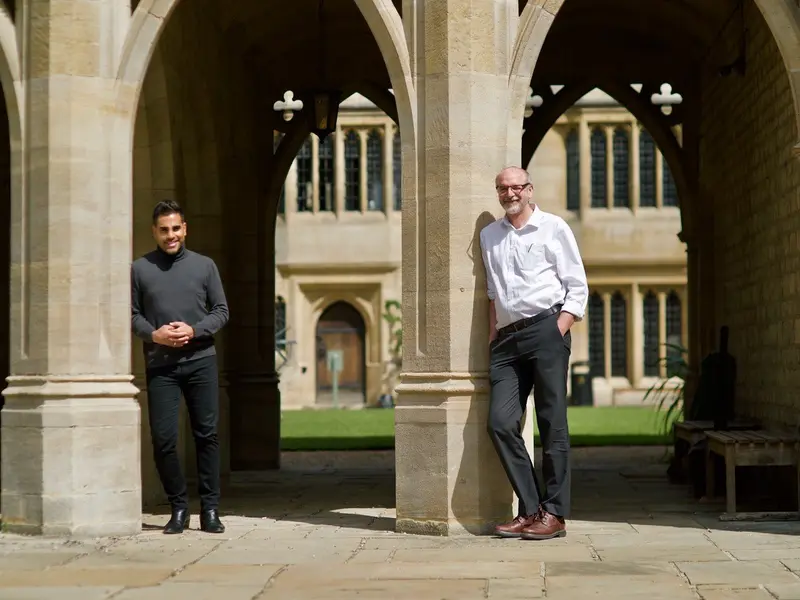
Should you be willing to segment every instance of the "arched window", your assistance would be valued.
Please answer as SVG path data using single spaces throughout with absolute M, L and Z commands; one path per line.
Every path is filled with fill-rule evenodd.
M 624 128 L 620 127 L 615 130 L 613 141 L 613 155 L 614 163 L 613 167 L 614 179 L 614 206 L 625 208 L 630 207 L 629 194 L 629 140 L 628 133 Z
M 297 210 L 300 212 L 312 210 L 312 154 L 311 139 L 307 138 L 301 147 L 296 158 L 297 184 Z
M 573 128 L 568 134 L 566 138 L 567 178 L 567 209 L 571 211 L 578 211 L 580 207 L 580 163 L 579 140 L 578 132 Z
M 656 207 L 656 148 L 654 140 L 646 130 L 642 128 L 639 143 L 640 194 L 639 205 L 642 207 Z
M 590 295 L 587 310 L 587 317 L 589 332 L 589 355 L 590 367 L 592 375 L 596 377 L 605 377 L 605 342 L 604 309 L 603 299 L 601 295 L 595 292 Z
M 360 140 L 358 134 L 352 130 L 346 134 L 344 145 L 345 171 L 345 210 L 350 211 L 360 211 Z
M 319 142 L 319 211 L 332 211 L 334 202 L 334 185 L 333 136 L 329 135 Z
M 668 364 L 681 359 L 682 335 L 682 309 L 680 296 L 673 290 L 668 295 L 666 301 L 666 334 L 667 352 Z M 668 371 L 667 376 L 672 375 Z
M 602 129 L 598 128 L 592 132 L 590 148 L 591 156 L 591 206 L 594 208 L 603 208 L 607 207 L 606 169 L 606 163 L 607 147 L 605 134 Z
M 383 211 L 383 139 L 378 130 L 374 128 L 370 133 L 367 140 L 367 209 L 373 211 Z
M 286 317 L 286 303 L 283 297 L 277 296 L 275 303 L 275 334 L 276 344 L 279 348 L 286 342 L 286 330 L 287 326 Z
M 627 377 L 628 370 L 627 359 L 627 319 L 626 300 L 620 292 L 615 292 L 611 299 L 611 373 L 612 377 Z
M 401 152 L 401 139 L 399 130 L 396 130 L 394 135 L 393 144 L 393 187 L 394 209 L 398 211 L 402 209 L 402 176 L 401 163 L 402 159 Z
M 645 296 L 643 302 L 644 330 L 644 376 L 659 376 L 659 303 L 657 295 L 650 290 Z
M 663 206 L 676 207 L 678 206 L 678 196 L 675 181 L 668 164 L 665 159 L 663 162 Z

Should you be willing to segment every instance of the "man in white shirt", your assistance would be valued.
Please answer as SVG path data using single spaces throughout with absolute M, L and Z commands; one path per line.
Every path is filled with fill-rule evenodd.
M 490 371 L 491 392 L 488 423 L 488 432 L 519 501 L 518 515 L 512 522 L 496 526 L 497 536 L 539 540 L 565 536 L 570 504 L 570 478 L 566 391 L 571 342 L 570 327 L 583 318 L 588 298 L 588 288 L 583 263 L 572 231 L 562 218 L 543 211 L 532 202 L 533 188 L 527 170 L 510 166 L 496 176 L 496 188 L 505 216 L 483 229 L 480 236 L 490 302 Z M 543 487 L 539 484 L 521 432 L 521 421 L 531 389 L 534 394 L 535 411 L 543 450 Z

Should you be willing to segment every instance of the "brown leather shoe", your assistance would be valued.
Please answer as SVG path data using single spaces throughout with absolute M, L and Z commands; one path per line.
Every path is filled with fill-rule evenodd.
M 541 510 L 534 518 L 532 523 L 522 529 L 520 537 L 525 540 L 544 540 L 566 536 L 566 526 L 564 520 L 543 510 Z
M 495 530 L 495 534 L 501 537 L 510 538 L 515 538 L 520 537 L 522 531 L 527 527 L 533 524 L 536 517 L 536 515 L 527 517 L 523 516 L 518 516 L 513 520 L 507 523 L 496 526 Z

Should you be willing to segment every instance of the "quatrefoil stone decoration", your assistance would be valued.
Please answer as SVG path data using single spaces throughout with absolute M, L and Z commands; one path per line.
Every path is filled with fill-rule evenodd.
M 530 117 L 533 113 L 535 108 L 541 107 L 543 103 L 543 98 L 539 95 L 534 95 L 532 88 L 529 88 L 529 94 L 526 100 L 524 116 L 526 118 Z
M 664 115 L 668 115 L 672 113 L 672 106 L 677 105 L 682 103 L 683 99 L 681 95 L 673 92 L 672 86 L 668 83 L 665 83 L 660 86 L 661 93 L 652 94 L 651 99 L 653 104 L 661 107 L 661 111 Z
M 282 112 L 282 114 L 284 121 L 291 121 L 295 111 L 303 110 L 303 101 L 294 99 L 294 95 L 292 91 L 286 91 L 283 96 L 283 100 L 276 101 L 273 106 L 273 109 L 278 112 Z

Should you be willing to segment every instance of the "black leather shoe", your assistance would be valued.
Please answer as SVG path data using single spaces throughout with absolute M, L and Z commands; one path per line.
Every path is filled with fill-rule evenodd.
M 201 528 L 204 532 L 217 534 L 225 532 L 225 528 L 218 517 L 218 513 L 216 509 L 209 509 L 201 512 Z
M 184 508 L 173 510 L 170 518 L 163 531 L 164 534 L 179 534 L 183 533 L 184 529 L 188 528 L 190 520 L 190 515 L 188 509 Z

